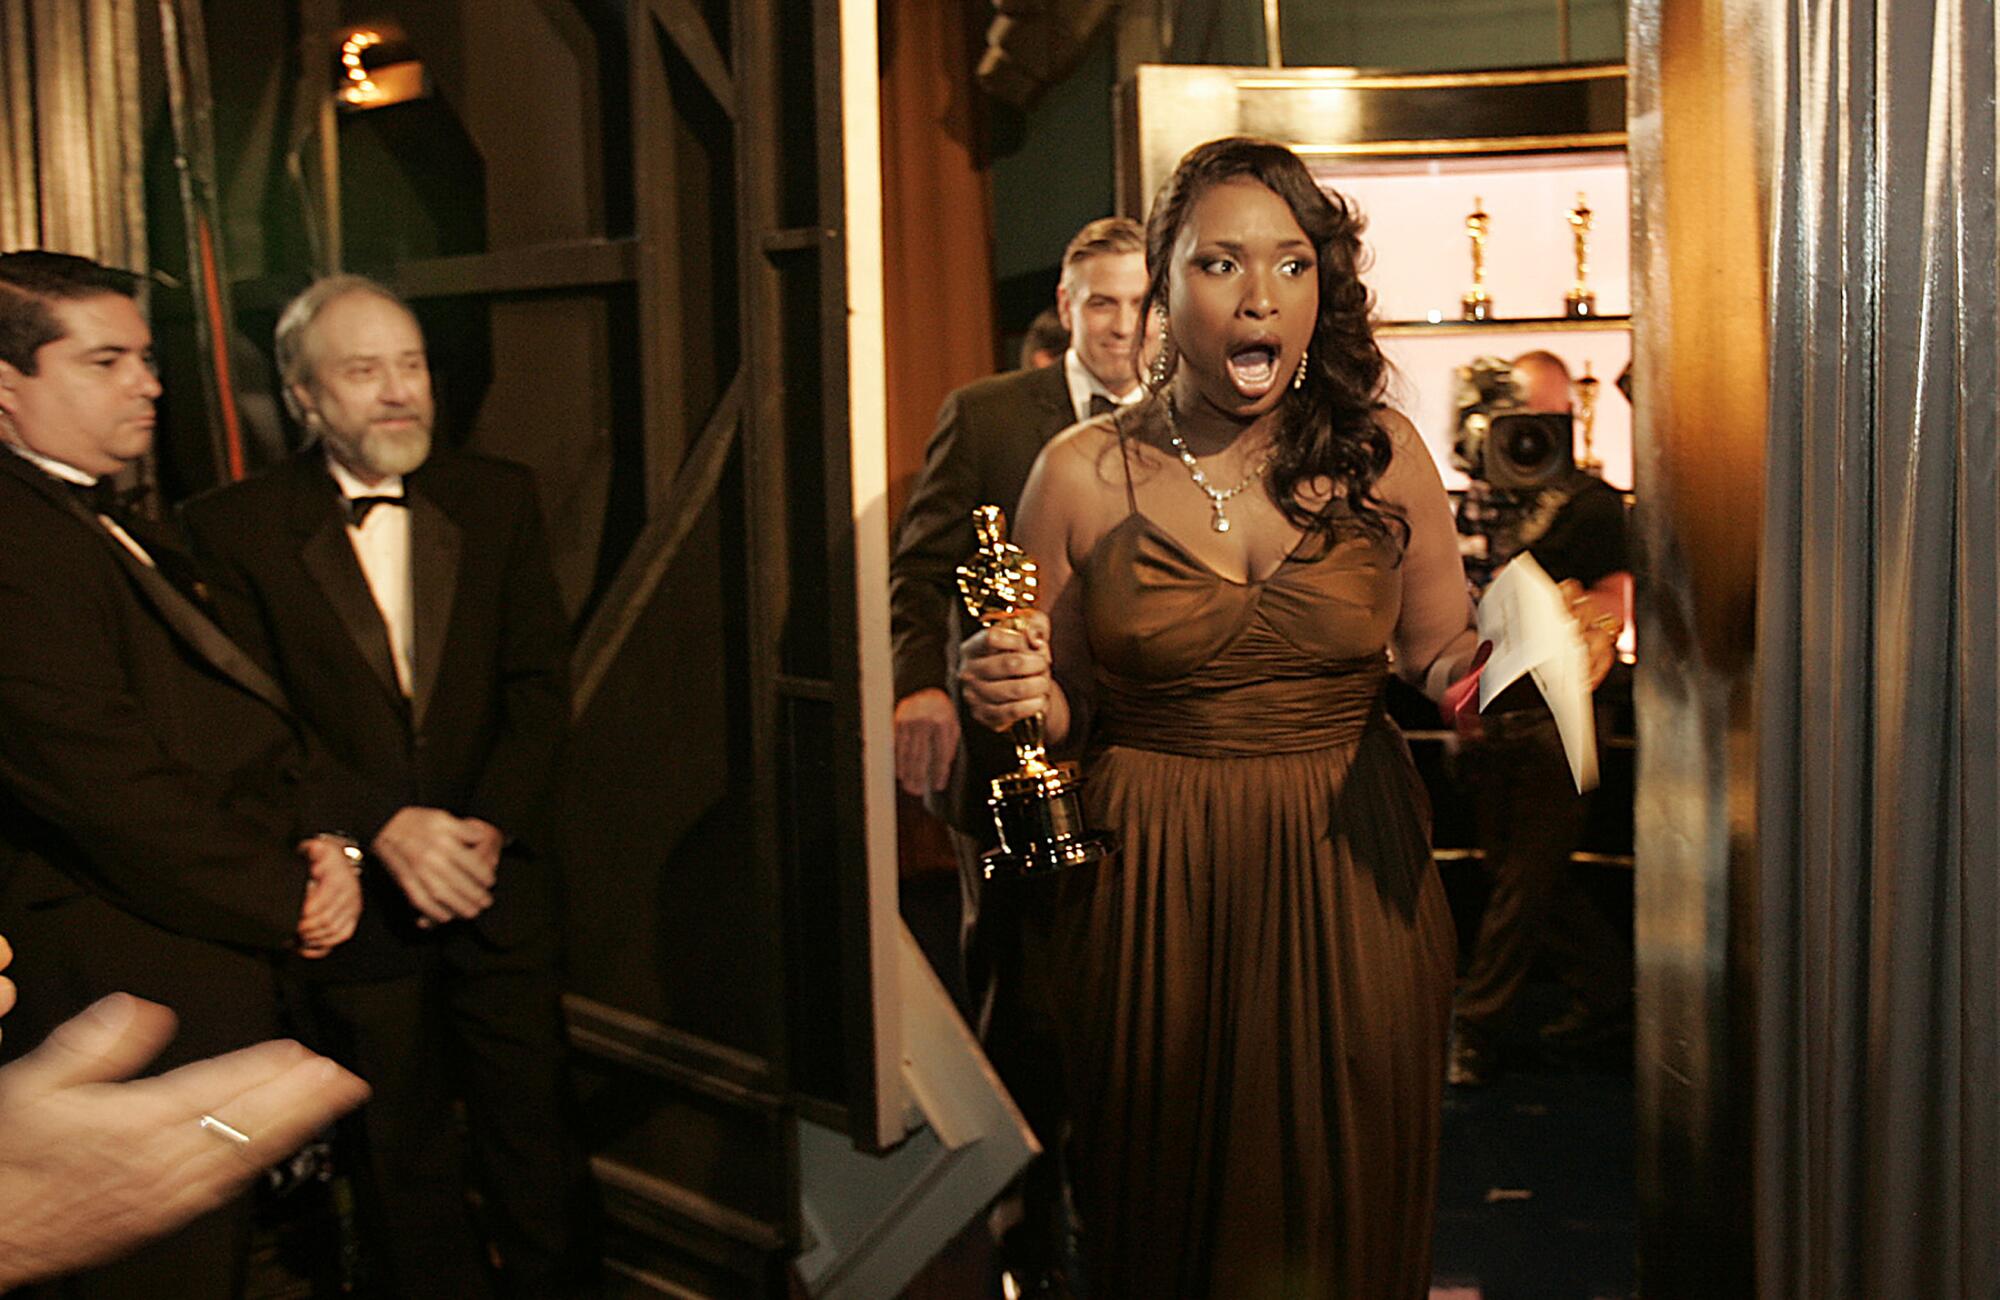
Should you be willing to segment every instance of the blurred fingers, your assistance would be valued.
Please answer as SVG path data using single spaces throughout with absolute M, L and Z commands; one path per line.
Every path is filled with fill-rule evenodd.
M 420 914 L 422 920 L 435 924 L 445 923 L 453 919 L 453 913 L 431 888 L 427 880 L 413 876 L 402 881 L 406 899 Z
M 928 769 L 925 773 L 925 793 L 932 793 L 944 790 L 948 784 L 951 769 L 959 743 L 958 724 L 954 715 L 947 732 L 941 729 L 934 739 Z
M 185 1125 L 191 1144 L 191 1158 L 185 1162 L 188 1190 L 200 1198 L 219 1196 L 288 1156 L 312 1136 L 367 1099 L 369 1089 L 358 1077 L 293 1042 L 284 1040 L 265 1043 L 182 1067 L 148 1083 L 171 1098 L 170 1122 Z M 200 1125 L 204 1116 L 214 1117 L 242 1139 L 218 1127 Z
M 174 1034 L 178 1022 L 169 1008 L 122 993 L 114 993 L 96 1002 L 55 1029 L 45 1041 L 6 1070 L 6 1087 L 38 1094 L 87 1083 L 121 1080 L 135 1074 L 156 1056 Z
M 960 673 L 961 685 L 969 687 L 979 684 L 992 684 L 1018 680 L 1045 679 L 1050 672 L 1051 664 L 1046 654 L 1024 650 L 1019 652 L 998 654 L 963 664 Z
M 447 915 L 437 919 L 448 920 L 453 917 L 470 918 L 480 914 L 491 902 L 491 894 L 475 875 L 461 870 L 447 868 L 438 872 L 429 880 L 433 895 L 446 911 Z
M 481 852 L 462 843 L 450 845 L 442 854 L 450 868 L 484 889 L 490 888 L 497 878 L 497 855 Z
M 1049 641 L 1050 625 L 1046 615 L 1038 611 L 1032 611 L 1008 622 L 989 626 L 966 640 L 962 647 L 962 659 L 980 658 L 986 655 L 1031 649 L 1045 650 Z
M 1043 714 L 1046 702 L 1045 698 L 1038 697 L 1030 700 L 981 706 L 973 711 L 975 720 L 992 731 L 1005 732 L 1016 722 Z
M 921 723 L 903 721 L 897 723 L 894 729 L 894 763 L 898 785 L 908 794 L 919 797 L 924 793 L 921 776 L 928 758 L 926 734 L 927 730 Z

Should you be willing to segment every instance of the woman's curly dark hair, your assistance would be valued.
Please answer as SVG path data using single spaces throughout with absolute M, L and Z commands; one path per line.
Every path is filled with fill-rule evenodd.
M 1183 157 L 1152 207 L 1146 233 L 1149 282 L 1141 319 L 1167 303 L 1174 251 L 1186 219 L 1199 198 L 1217 184 L 1244 178 L 1261 183 L 1285 202 L 1314 247 L 1318 270 L 1319 310 L 1309 347 L 1306 383 L 1283 397 L 1281 422 L 1264 489 L 1288 520 L 1328 547 L 1348 528 L 1406 545 L 1409 529 L 1401 514 L 1378 497 L 1374 489 L 1391 461 L 1391 439 L 1376 417 L 1382 405 L 1386 365 L 1369 323 L 1373 299 L 1359 279 L 1361 217 L 1341 198 L 1322 191 L 1298 156 L 1279 144 L 1251 138 L 1228 137 L 1201 144 Z M 1317 512 L 1297 502 L 1298 485 L 1322 476 L 1336 483 L 1337 491 Z M 1178 352 L 1169 349 L 1166 374 L 1179 364 Z

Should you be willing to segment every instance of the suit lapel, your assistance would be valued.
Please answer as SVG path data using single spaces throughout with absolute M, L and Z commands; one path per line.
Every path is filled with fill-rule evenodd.
M 304 465 L 292 516 L 304 529 L 300 552 L 301 563 L 321 590 L 354 645 L 376 679 L 399 709 L 402 705 L 402 690 L 396 674 L 388 631 L 353 548 L 338 505 L 339 491 L 322 465 Z
M 168 627 L 217 670 L 285 716 L 290 716 L 290 705 L 281 687 L 216 626 L 207 615 L 151 566 L 145 564 L 64 488 L 51 483 L 43 495 L 82 521 L 109 548 L 141 596 Z
M 1059 361 L 1034 372 L 1036 378 L 1041 381 L 1036 388 L 1035 397 L 1047 414 L 1047 418 L 1041 422 L 1041 442 L 1044 446 L 1058 432 L 1077 422 L 1071 399 L 1064 363 Z
M 455 596 L 462 541 L 461 529 L 420 487 L 406 479 L 405 489 L 410 511 L 413 596 L 412 608 L 414 653 L 412 702 L 414 723 L 420 730 L 436 683 Z

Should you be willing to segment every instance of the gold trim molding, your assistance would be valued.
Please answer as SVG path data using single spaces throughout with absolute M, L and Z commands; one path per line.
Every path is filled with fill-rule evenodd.
M 1572 67 L 1508 69 L 1445 73 L 1394 74 L 1374 73 L 1342 68 L 1300 69 L 1277 75 L 1263 73 L 1238 79 L 1237 86 L 1243 90 L 1290 90 L 1335 88 L 1363 90 L 1387 90 L 1450 89 L 1559 84 L 1599 80 L 1624 79 L 1627 70 L 1623 63 Z
M 1227 66 L 1142 64 L 1120 88 L 1119 210 L 1140 216 L 1187 148 L 1228 133 L 1260 136 L 1286 144 L 1308 159 L 1409 159 L 1623 149 L 1628 146 L 1623 64 L 1404 74 L 1337 68 L 1269 70 Z
M 1330 144 L 1299 144 L 1292 146 L 1294 152 L 1305 158 L 1451 156 L 1508 153 L 1546 152 L 1586 149 L 1625 148 L 1628 142 L 1628 132 L 1622 131 L 1516 136 L 1501 136 L 1444 140 L 1404 140 Z

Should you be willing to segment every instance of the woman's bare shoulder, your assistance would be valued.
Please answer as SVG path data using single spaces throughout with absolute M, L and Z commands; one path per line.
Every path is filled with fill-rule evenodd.
M 1039 539 L 1060 537 L 1066 553 L 1079 562 L 1106 530 L 1116 525 L 1127 511 L 1124 463 L 1127 452 L 1111 419 L 1101 417 L 1072 426 L 1052 439 L 1039 456 L 1022 497 L 1024 535 Z
M 1115 489 L 1122 499 L 1123 487 L 1121 438 L 1110 417 L 1098 417 L 1074 425 L 1055 436 L 1042 451 L 1036 465 L 1035 476 L 1042 480 L 1045 490 L 1086 496 L 1108 489 Z
M 1420 434 L 1412 422 L 1400 411 L 1384 406 L 1374 412 L 1377 425 L 1389 436 L 1393 454 L 1399 456 L 1414 453 L 1428 454 Z
M 1441 478 L 1432 452 L 1412 422 L 1400 412 L 1383 406 L 1375 414 L 1376 423 L 1388 437 L 1391 450 L 1390 462 L 1382 477 L 1380 489 L 1386 497 L 1412 491 L 1426 494 L 1441 490 Z

